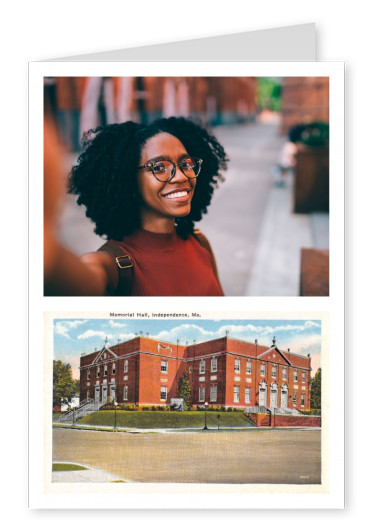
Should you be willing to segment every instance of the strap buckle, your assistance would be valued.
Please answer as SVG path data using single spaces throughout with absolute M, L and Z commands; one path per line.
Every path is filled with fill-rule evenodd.
M 133 267 L 133 263 L 131 257 L 128 255 L 122 255 L 115 258 L 117 264 L 119 268 L 124 269 Z M 122 265 L 120 261 L 120 259 L 127 259 L 127 261 L 126 265 Z

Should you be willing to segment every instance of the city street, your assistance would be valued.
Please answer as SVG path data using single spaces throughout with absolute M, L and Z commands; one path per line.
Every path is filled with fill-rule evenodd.
M 242 432 L 210 430 L 206 432 L 186 433 L 114 433 L 53 428 L 53 462 L 73 462 L 99 469 L 128 481 L 140 482 L 213 483 L 317 484 L 321 484 L 321 430 L 249 430 Z

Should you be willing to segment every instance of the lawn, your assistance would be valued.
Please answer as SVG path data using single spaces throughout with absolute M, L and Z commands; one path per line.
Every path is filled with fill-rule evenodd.
M 116 416 L 116 427 L 146 428 L 196 428 L 203 427 L 205 422 L 205 416 L 204 412 L 191 411 L 187 412 L 165 411 L 117 411 Z M 76 424 L 88 424 L 98 426 L 115 426 L 115 413 L 112 409 L 111 411 L 99 411 L 91 414 L 77 421 Z M 248 426 L 252 425 L 242 412 L 225 412 L 220 413 L 219 424 L 219 428 L 241 426 Z M 211 412 L 207 411 L 207 427 L 213 428 L 218 426 L 217 412 Z
M 70 463 L 53 463 L 52 468 L 53 471 L 68 471 L 83 470 L 87 470 L 87 468 L 83 466 Z

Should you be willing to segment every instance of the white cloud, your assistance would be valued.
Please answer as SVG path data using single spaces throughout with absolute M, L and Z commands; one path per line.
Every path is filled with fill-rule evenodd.
M 126 328 L 129 326 L 126 323 L 116 322 L 112 320 L 109 320 L 108 325 L 114 328 Z
M 78 338 L 79 339 L 87 339 L 93 337 L 99 337 L 103 339 L 104 340 L 105 340 L 107 336 L 108 339 L 113 339 L 114 336 L 110 334 L 107 334 L 106 332 L 94 330 L 88 330 L 84 332 L 85 333 L 79 335 Z
M 55 322 L 55 331 L 57 334 L 62 336 L 68 339 L 71 339 L 68 332 L 72 329 L 76 328 L 81 325 L 86 323 L 88 321 L 86 320 L 76 320 L 72 321 L 68 320 L 66 321 L 59 321 Z

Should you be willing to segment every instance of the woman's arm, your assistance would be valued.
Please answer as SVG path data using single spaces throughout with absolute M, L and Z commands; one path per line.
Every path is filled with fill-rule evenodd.
M 65 247 L 57 240 L 56 221 L 60 200 L 64 193 L 64 180 L 62 168 L 62 161 L 63 151 L 61 147 L 54 126 L 46 120 L 44 132 L 44 283 L 44 295 L 94 295 L 98 296 L 110 294 L 116 289 L 118 282 L 118 274 L 117 267 L 113 259 L 109 254 L 100 252 L 88 253 L 80 257 L 76 255 Z
M 48 268 L 45 267 L 45 286 L 44 295 L 59 296 L 59 295 L 68 296 L 99 296 L 108 295 L 115 291 L 118 281 L 118 273 L 115 262 L 109 254 L 98 252 L 88 253 L 79 257 L 64 247 L 52 237 L 48 236 L 45 230 L 45 248 L 51 256 L 48 261 Z

